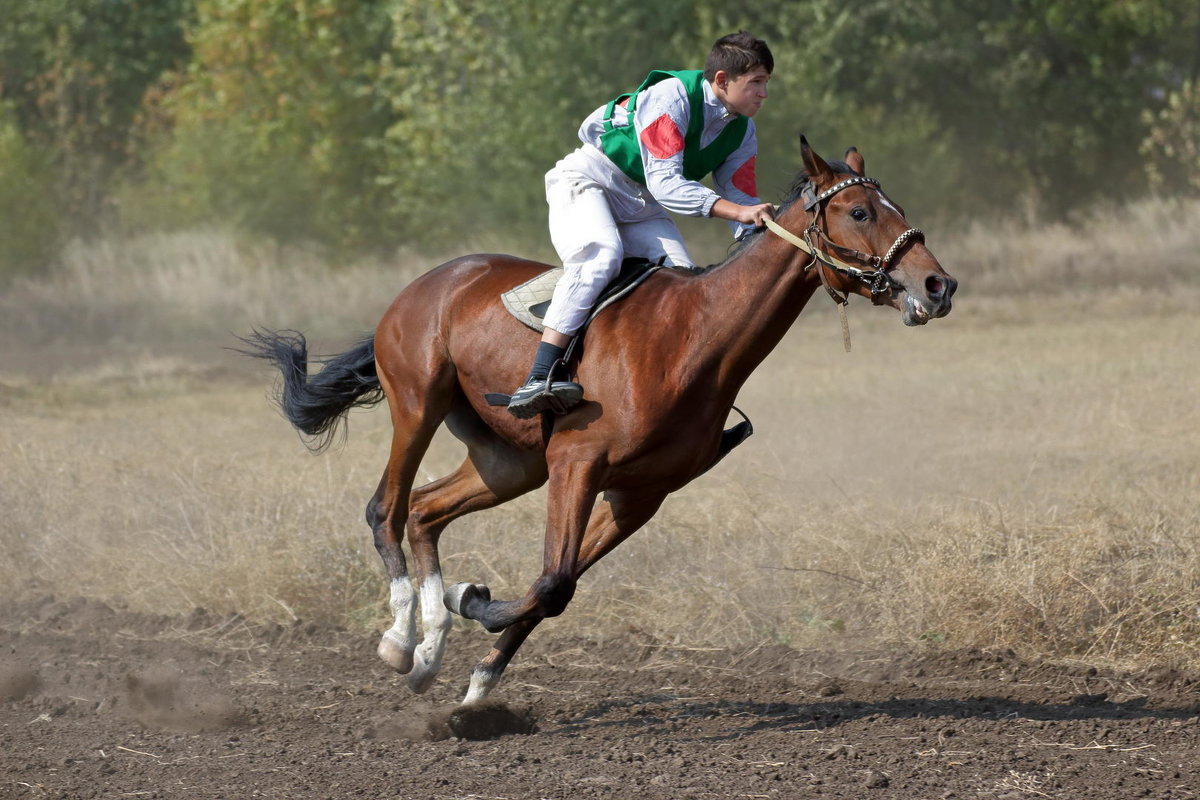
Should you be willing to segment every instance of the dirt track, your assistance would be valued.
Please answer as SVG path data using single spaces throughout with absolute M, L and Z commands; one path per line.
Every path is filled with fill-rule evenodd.
M 201 612 L 186 618 L 155 618 L 115 611 L 97 602 L 44 600 L 0 607 L 0 798 L 21 798 L 305 798 L 880 797 L 921 798 L 1129 797 L 1192 798 L 1200 793 L 1200 679 L 1171 672 L 1124 676 L 1022 663 L 1005 654 L 947 652 L 918 655 L 797 653 L 783 648 L 745 653 L 676 651 L 631 637 L 603 643 L 535 637 L 498 690 L 494 706 L 451 714 L 470 667 L 489 639 L 481 633 L 455 632 L 445 676 L 426 697 L 416 697 L 373 656 L 373 638 L 304 624 L 263 628 Z

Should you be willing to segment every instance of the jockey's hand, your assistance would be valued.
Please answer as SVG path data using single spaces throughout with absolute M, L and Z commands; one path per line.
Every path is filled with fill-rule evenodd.
M 774 220 L 776 210 L 774 205 L 769 203 L 763 203 L 752 206 L 743 206 L 742 208 L 747 210 L 747 217 L 739 220 L 745 224 L 749 224 L 753 225 L 757 228 L 765 225 L 764 219 L 769 219 Z
M 720 197 L 712 207 L 711 216 L 729 220 L 756 227 L 763 227 L 763 219 L 774 219 L 776 209 L 771 203 L 763 203 L 755 205 L 741 205 Z

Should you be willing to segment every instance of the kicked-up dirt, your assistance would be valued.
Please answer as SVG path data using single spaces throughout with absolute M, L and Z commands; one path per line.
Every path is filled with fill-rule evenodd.
M 572 798 L 1007 798 L 1192 798 L 1200 796 L 1200 677 L 1164 670 L 1122 675 L 1088 667 L 1026 663 L 1009 653 L 931 649 L 920 652 L 800 652 L 780 647 L 733 653 L 664 646 L 632 634 L 606 642 L 556 638 L 550 625 L 523 650 L 488 704 L 457 707 L 472 666 L 491 639 L 479 631 L 455 631 L 443 676 L 426 696 L 416 696 L 374 656 L 375 637 L 298 622 L 290 627 L 252 625 L 242 618 L 198 611 L 183 619 L 122 612 L 95 601 L 46 599 L 0 605 L 0 798 Z

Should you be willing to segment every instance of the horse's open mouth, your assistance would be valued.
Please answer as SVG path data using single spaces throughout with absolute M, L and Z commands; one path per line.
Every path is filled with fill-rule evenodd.
M 904 299 L 904 305 L 902 318 L 905 326 L 917 326 L 926 324 L 931 317 L 931 313 L 925 307 L 916 297 L 911 294 L 907 294 Z

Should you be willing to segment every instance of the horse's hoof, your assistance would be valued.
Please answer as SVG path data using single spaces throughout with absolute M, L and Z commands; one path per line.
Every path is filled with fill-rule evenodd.
M 405 648 L 391 635 L 391 631 L 386 631 L 381 638 L 377 650 L 378 656 L 386 663 L 399 673 L 406 674 L 412 670 L 414 661 L 412 648 Z
M 490 589 L 484 584 L 457 583 L 447 588 L 444 593 L 444 604 L 451 612 L 463 617 L 472 618 L 463 610 L 470 604 L 478 602 L 491 602 Z
M 411 691 L 418 694 L 422 694 L 430 688 L 436 679 L 438 672 L 430 667 L 419 653 L 415 657 L 413 669 L 407 676 L 407 682 Z

